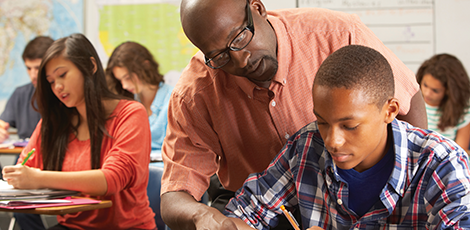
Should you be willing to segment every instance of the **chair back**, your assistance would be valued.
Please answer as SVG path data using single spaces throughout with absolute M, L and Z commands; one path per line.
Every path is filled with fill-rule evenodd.
M 155 221 L 158 229 L 160 230 L 164 230 L 166 226 L 161 217 L 160 204 L 160 200 L 161 180 L 163 172 L 163 168 L 155 166 L 149 166 L 149 179 L 147 189 L 147 193 L 149 200 L 150 206 L 155 214 Z

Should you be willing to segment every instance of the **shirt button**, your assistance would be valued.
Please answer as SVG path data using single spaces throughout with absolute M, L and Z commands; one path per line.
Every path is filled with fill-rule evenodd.
M 286 80 L 284 79 L 283 78 L 283 83 L 286 84 Z
M 285 135 L 286 140 L 287 139 L 291 136 L 287 133 Z
M 249 95 L 247 95 L 250 100 L 251 98 L 251 96 Z
M 337 202 L 339 205 L 342 205 L 343 203 L 341 199 L 338 199 Z
M 404 192 L 404 190 L 402 189 L 400 189 L 400 193 L 403 194 Z
M 276 102 L 274 101 L 272 101 L 271 104 L 274 108 L 276 106 Z

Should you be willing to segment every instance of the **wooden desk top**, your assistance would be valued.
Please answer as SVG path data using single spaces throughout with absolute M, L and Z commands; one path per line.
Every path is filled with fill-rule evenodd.
M 17 155 L 21 153 L 23 149 L 23 147 L 16 147 L 12 148 L 0 148 L 0 154 L 17 154 Z
M 94 210 L 97 209 L 108 208 L 112 206 L 112 201 L 108 200 L 102 200 L 100 203 L 92 204 L 75 205 L 65 206 L 47 207 L 43 208 L 25 209 L 8 209 L 0 208 L 0 211 L 9 212 L 25 213 L 32 214 L 36 214 L 57 215 L 61 215 L 70 213 L 74 213 L 84 211 Z

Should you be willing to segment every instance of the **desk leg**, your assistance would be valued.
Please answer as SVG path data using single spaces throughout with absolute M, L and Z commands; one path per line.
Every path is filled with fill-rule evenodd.
M 10 222 L 8 230 L 14 230 L 14 229 L 16 222 L 16 218 L 12 216 Z

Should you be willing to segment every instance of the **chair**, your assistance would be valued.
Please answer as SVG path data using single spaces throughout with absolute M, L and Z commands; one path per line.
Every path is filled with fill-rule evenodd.
M 160 200 L 161 180 L 163 172 L 163 169 L 164 168 L 152 165 L 149 165 L 149 179 L 147 189 L 147 193 L 149 200 L 150 206 L 155 214 L 155 220 L 158 230 L 170 230 L 163 221 L 161 217 L 160 204 Z M 202 203 L 208 204 L 208 196 L 206 192 L 201 199 Z
M 155 220 L 158 230 L 163 230 L 167 227 L 166 226 L 161 217 L 160 206 L 160 200 L 161 180 L 163 172 L 163 168 L 154 166 L 149 166 L 149 179 L 147 189 L 147 193 L 150 205 L 150 206 L 155 214 Z

